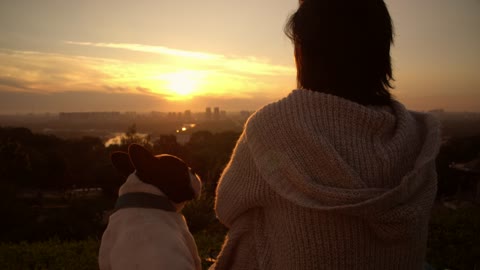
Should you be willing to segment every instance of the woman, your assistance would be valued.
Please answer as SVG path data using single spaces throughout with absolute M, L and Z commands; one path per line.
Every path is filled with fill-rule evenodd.
M 439 123 L 430 115 L 409 111 L 390 95 L 392 75 L 390 48 L 393 39 L 392 22 L 383 0 L 346 1 L 330 0 L 304 0 L 286 25 L 286 33 L 294 42 L 298 88 L 286 97 L 259 110 L 249 119 L 218 185 L 216 204 L 216 212 L 220 221 L 229 227 L 229 232 L 214 269 L 422 269 L 425 256 L 429 215 L 436 192 L 435 158 L 440 144 Z

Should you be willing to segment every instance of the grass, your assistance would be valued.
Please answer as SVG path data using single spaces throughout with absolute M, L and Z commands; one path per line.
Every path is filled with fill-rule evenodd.
M 5 270 L 20 270 L 24 269 L 39 270 L 91 270 L 98 269 L 98 263 L 97 259 L 100 242 L 95 239 L 91 239 L 76 241 L 61 241 L 56 239 L 46 241 L 29 243 L 28 242 L 14 243 L 0 243 L 0 269 Z M 202 262 L 202 268 L 207 269 L 213 262 L 221 247 L 224 238 L 223 234 L 218 233 L 214 234 L 205 231 L 194 234 Z
M 456 210 L 444 209 L 434 212 L 430 225 L 427 257 L 427 261 L 438 270 L 447 269 L 455 270 L 459 269 L 471 270 L 480 265 L 480 233 L 480 211 L 478 207 L 464 208 Z M 29 269 L 34 270 L 60 270 L 64 269 L 73 270 L 85 270 L 98 269 L 97 257 L 100 242 L 93 238 L 77 241 L 63 241 L 55 238 L 50 240 L 37 242 L 5 243 L 0 243 L 0 269 L 7 270 Z M 220 251 L 227 230 L 216 221 L 193 233 L 202 262 L 203 269 L 208 269 Z M 197 217 L 198 221 L 204 222 L 210 218 Z
M 85 270 L 98 269 L 97 257 L 99 242 L 94 239 L 90 239 L 79 241 L 72 241 L 66 242 L 55 239 L 46 241 L 29 243 L 25 242 L 11 244 L 13 243 L 0 243 L 0 269 L 5 270 L 17 270 L 21 269 L 44 270 Z

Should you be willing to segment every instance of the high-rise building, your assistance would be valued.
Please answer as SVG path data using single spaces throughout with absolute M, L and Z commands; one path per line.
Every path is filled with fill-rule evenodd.
M 185 110 L 184 115 L 184 120 L 189 121 L 193 120 L 192 119 L 192 115 L 191 110 Z
M 205 114 L 205 118 L 209 120 L 210 119 L 212 118 L 212 112 L 211 107 L 206 107 Z

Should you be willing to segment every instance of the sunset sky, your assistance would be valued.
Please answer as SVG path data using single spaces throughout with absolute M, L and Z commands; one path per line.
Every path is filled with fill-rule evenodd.
M 188 0 L 178 1 L 150 0 L 1 0 L 0 8 L 0 114 L 11 113 L 78 111 L 183 111 L 187 109 L 199 112 L 208 106 L 218 106 L 226 110 L 257 109 L 263 105 L 287 95 L 296 86 L 292 44 L 283 33 L 285 21 L 298 5 L 298 0 L 248 0 L 236 1 L 214 0 Z M 441 108 L 451 111 L 480 111 L 480 0 L 386 0 L 395 24 L 396 38 L 392 53 L 395 80 L 393 95 L 413 110 L 426 110 Z

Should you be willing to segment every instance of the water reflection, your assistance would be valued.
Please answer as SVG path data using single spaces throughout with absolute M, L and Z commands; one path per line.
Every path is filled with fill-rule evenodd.
M 122 138 L 123 140 L 127 138 L 125 133 L 113 133 L 108 140 L 104 143 L 105 147 L 108 147 L 112 145 L 120 145 L 122 142 Z M 148 134 L 144 133 L 136 133 L 135 136 L 137 136 L 143 139 L 147 138 Z

